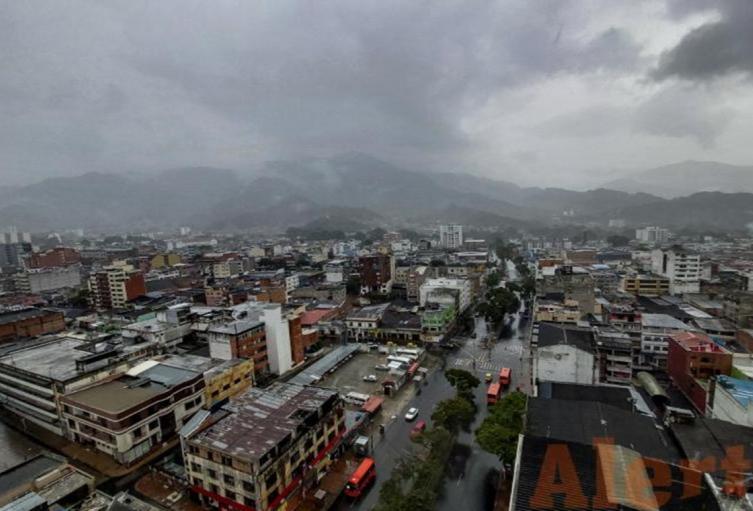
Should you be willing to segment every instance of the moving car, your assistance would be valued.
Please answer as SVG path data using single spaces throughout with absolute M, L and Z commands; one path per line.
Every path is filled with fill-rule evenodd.
M 410 435 L 412 438 L 416 437 L 424 432 L 427 426 L 426 422 L 423 420 L 419 420 L 411 430 Z
M 491 382 L 493 378 L 492 374 L 487 372 L 484 379 L 486 383 L 490 383 Z
M 363 380 L 367 382 L 376 382 L 377 380 L 377 379 L 376 375 L 372 374 L 370 374 L 363 377 Z
M 405 415 L 405 420 L 408 421 L 412 421 L 418 416 L 419 412 L 418 408 L 412 407 L 410 408 L 409 408 Z

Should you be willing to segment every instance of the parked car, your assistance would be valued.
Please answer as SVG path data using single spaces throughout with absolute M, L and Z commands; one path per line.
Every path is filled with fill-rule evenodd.
M 377 364 L 375 367 L 376 370 L 383 371 L 388 371 L 389 369 L 389 367 L 385 364 Z
M 377 380 L 377 379 L 376 375 L 372 374 L 370 374 L 363 377 L 363 380 L 367 382 L 376 382 Z
M 412 438 L 417 436 L 423 433 L 425 430 L 427 426 L 426 422 L 423 420 L 419 420 L 411 430 L 410 435 Z
M 405 420 L 408 421 L 412 421 L 418 416 L 419 412 L 418 408 L 412 407 L 410 408 L 409 408 L 405 415 Z
M 374 344 L 370 344 L 369 343 L 368 348 L 371 351 L 378 350 L 379 346 L 380 345 Z

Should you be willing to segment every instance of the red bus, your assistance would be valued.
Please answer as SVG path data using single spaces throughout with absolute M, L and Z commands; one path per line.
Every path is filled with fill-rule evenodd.
M 499 382 L 501 386 L 505 387 L 509 385 L 511 380 L 511 369 L 509 368 L 504 367 L 500 370 L 499 375 Z
M 355 498 L 359 498 L 362 494 L 374 481 L 376 477 L 375 464 L 373 459 L 369 457 L 365 457 L 350 478 L 345 488 L 345 493 L 348 497 Z
M 501 395 L 502 391 L 502 386 L 498 383 L 491 383 L 488 388 L 487 393 L 487 404 L 492 405 L 496 403 L 499 399 Z

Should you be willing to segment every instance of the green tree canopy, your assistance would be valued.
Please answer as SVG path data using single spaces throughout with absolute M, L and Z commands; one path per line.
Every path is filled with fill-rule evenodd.
M 445 371 L 445 377 L 452 386 L 459 390 L 472 389 L 478 387 L 480 380 L 474 375 L 468 371 L 461 369 L 452 368 Z
M 522 431 L 527 399 L 526 395 L 517 391 L 509 394 L 490 408 L 488 415 L 476 431 L 476 440 L 483 449 L 498 456 L 505 461 L 512 461 L 516 452 L 518 436 Z
M 435 406 L 434 412 L 431 417 L 435 424 L 440 426 L 453 433 L 457 432 L 462 428 L 467 429 L 473 421 L 476 411 L 475 406 L 463 397 L 456 397 L 454 398 L 441 401 Z

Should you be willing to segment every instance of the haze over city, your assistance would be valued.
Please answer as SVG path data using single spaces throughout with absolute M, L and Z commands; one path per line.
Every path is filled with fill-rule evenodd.
M 184 2 L 171 0 L 156 2 L 4 2 L 0 9 L 0 110 L 3 120 L 0 144 L 0 171 L 4 185 L 27 184 L 51 176 L 69 176 L 92 172 L 139 174 L 186 166 L 223 167 L 245 172 L 270 160 L 327 157 L 355 150 L 413 170 L 470 173 L 527 185 L 547 185 L 578 189 L 594 187 L 632 172 L 686 160 L 710 160 L 742 165 L 752 164 L 747 142 L 753 137 L 752 42 L 753 4 L 745 0 L 702 1 L 664 0 L 454 2 Z
M 753 48 L 753 0 L 120 0 L 0 1 L 0 511 L 753 511 Z

